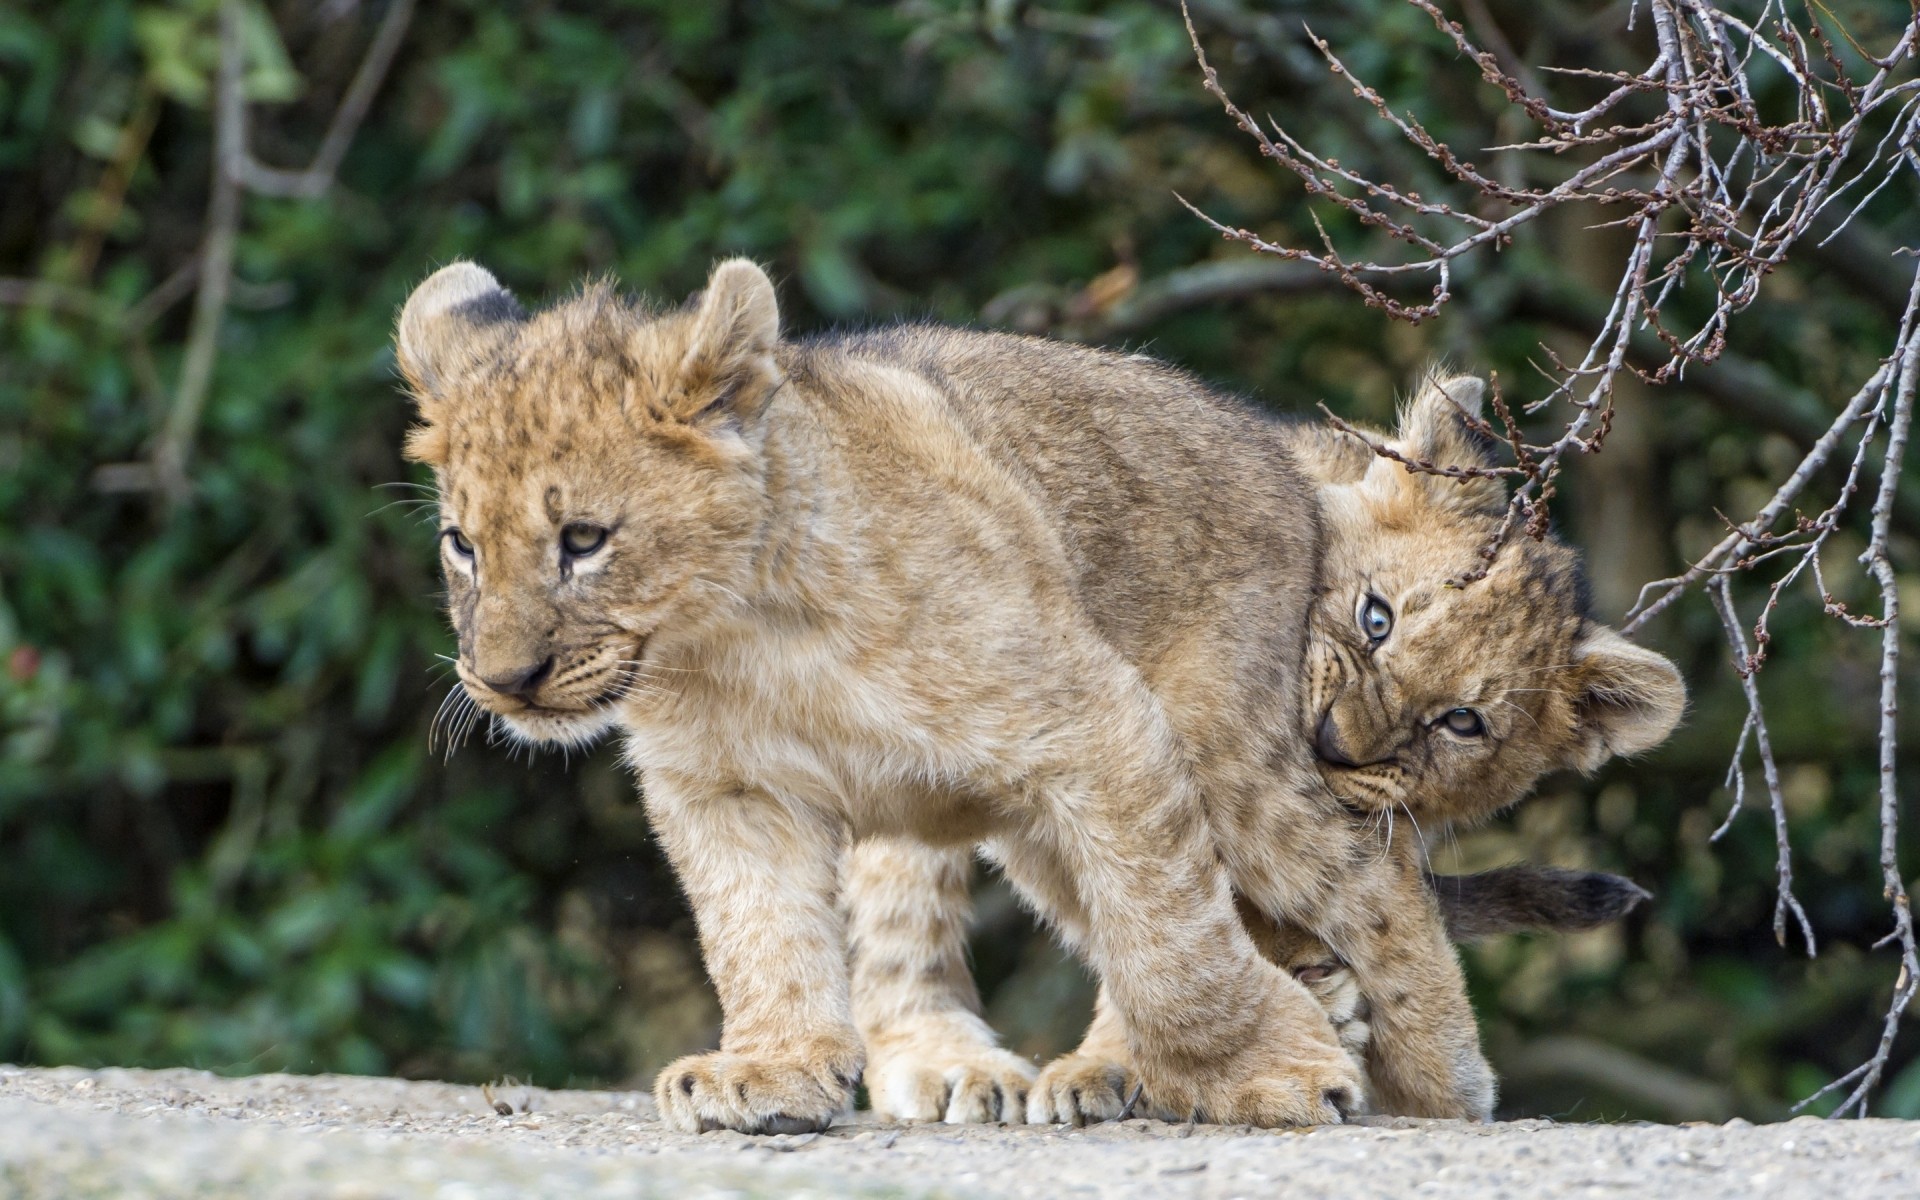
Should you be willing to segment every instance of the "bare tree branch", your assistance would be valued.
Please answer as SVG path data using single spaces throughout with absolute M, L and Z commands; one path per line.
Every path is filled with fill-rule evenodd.
M 1909 899 L 1897 868 L 1898 589 L 1889 534 L 1915 510 L 1900 486 L 1920 358 L 1920 270 L 1896 291 L 1883 267 L 1898 250 L 1851 223 L 1863 208 L 1896 183 L 1910 196 L 1920 175 L 1920 8 L 1912 7 L 1893 44 L 1877 55 L 1859 45 L 1817 4 L 1796 18 L 1768 0 L 1750 23 L 1709 0 L 1646 0 L 1656 48 L 1644 70 L 1544 69 L 1539 74 L 1606 85 L 1604 97 L 1583 107 L 1558 105 L 1502 37 L 1483 5 L 1466 0 L 1474 35 L 1428 0 L 1408 0 L 1538 134 L 1488 153 L 1543 155 L 1558 182 L 1514 185 L 1519 172 L 1482 170 L 1354 75 L 1328 43 L 1306 31 L 1325 62 L 1374 116 L 1442 170 L 1453 196 L 1424 196 L 1394 181 L 1368 177 L 1310 149 L 1278 122 L 1261 125 L 1231 100 L 1205 53 L 1190 15 L 1186 24 L 1205 87 L 1260 151 L 1366 238 L 1367 254 L 1347 253 L 1316 215 L 1317 246 L 1282 244 L 1195 212 L 1223 236 L 1291 267 L 1315 270 L 1395 318 L 1418 323 L 1451 301 L 1454 264 L 1506 245 L 1516 230 L 1555 210 L 1572 209 L 1632 233 L 1615 288 L 1601 310 L 1562 322 L 1595 331 L 1585 353 L 1568 362 L 1546 348 L 1548 389 L 1521 406 L 1528 415 L 1557 410 L 1564 424 L 1550 441 L 1528 442 L 1496 394 L 1515 466 L 1458 469 L 1410 459 L 1357 428 L 1351 434 L 1414 472 L 1517 478 L 1505 520 L 1481 555 L 1489 563 L 1520 530 L 1540 537 L 1565 455 L 1599 452 L 1613 421 L 1612 392 L 1623 371 L 1658 385 L 1704 369 L 1698 386 L 1733 408 L 1755 365 L 1716 374 L 1731 324 L 1797 246 L 1899 319 L 1891 350 L 1857 391 L 1837 408 L 1775 388 L 1773 414 L 1807 449 L 1767 501 L 1679 575 L 1646 584 L 1624 627 L 1629 634 L 1688 595 L 1704 589 L 1721 621 L 1749 709 L 1726 776 L 1735 801 L 1715 840 L 1744 809 L 1747 747 L 1756 749 L 1773 819 L 1778 890 L 1773 928 L 1784 946 L 1790 918 L 1813 954 L 1816 931 L 1794 894 L 1790 829 L 1758 676 L 1769 652 L 1771 617 L 1787 588 L 1811 583 L 1825 612 L 1849 628 L 1876 631 L 1881 650 L 1879 721 L 1881 874 L 1894 925 L 1879 945 L 1899 947 L 1898 976 L 1874 1056 L 1807 1100 L 1849 1088 L 1837 1111 L 1863 1113 L 1887 1065 L 1900 1018 L 1920 985 Z M 1878 614 L 1856 614 L 1830 589 L 1820 554 L 1846 520 L 1859 521 L 1854 496 L 1875 479 L 1869 546 L 1859 561 L 1881 596 Z M 1734 581 L 1769 575 L 1756 611 L 1743 617 Z M 1755 101 L 1783 75 L 1793 90 L 1791 112 Z M 1425 300 L 1387 285 L 1431 280 Z M 1854 70 L 1836 47 L 1835 34 L 1866 60 Z
M 241 31 L 242 16 L 237 0 L 223 0 L 219 15 L 219 57 L 215 95 L 215 148 L 206 232 L 200 255 L 199 283 L 177 389 L 151 456 L 151 482 L 174 506 L 185 500 L 188 489 L 187 470 L 218 355 L 218 341 L 226 312 L 241 209 L 241 166 L 245 153 L 246 108 L 243 90 L 244 50 Z M 113 490 L 121 480 L 106 467 L 96 480 L 104 489 Z
M 301 171 L 265 167 L 254 159 L 249 148 L 247 103 L 244 90 L 245 50 L 239 0 L 221 0 L 218 16 L 219 55 L 214 100 L 215 151 L 205 230 L 196 256 L 119 317 L 122 331 L 134 336 L 193 288 L 195 302 L 178 384 L 148 461 L 105 465 L 97 469 L 92 482 L 102 492 L 159 490 L 173 506 L 185 501 L 191 487 L 187 474 L 212 381 L 221 331 L 230 304 L 260 291 L 234 278 L 233 263 L 245 193 L 301 198 L 319 197 L 333 185 L 338 169 L 390 67 L 412 17 L 415 0 L 395 0 L 386 13 L 329 126 L 313 162 Z
M 395 57 L 413 15 L 415 0 L 394 0 L 382 20 L 333 117 L 312 162 L 302 170 L 287 170 L 258 163 L 249 150 L 244 150 L 240 170 L 241 183 L 257 194 L 280 197 L 315 198 L 328 191 Z

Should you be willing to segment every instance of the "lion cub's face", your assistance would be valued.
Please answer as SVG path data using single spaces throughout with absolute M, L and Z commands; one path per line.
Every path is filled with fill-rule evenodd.
M 440 549 L 459 646 L 458 677 L 475 702 L 527 740 L 579 744 L 606 729 L 623 699 L 648 689 L 647 659 L 657 637 L 696 626 L 742 590 L 765 512 L 755 418 L 779 379 L 772 355 L 778 326 L 771 288 L 757 268 L 745 263 L 720 266 L 697 308 L 659 316 L 645 315 L 600 287 L 531 317 L 477 265 L 455 264 L 432 275 L 409 299 L 398 325 L 398 360 L 419 402 L 421 423 L 408 438 L 408 456 L 434 466 L 439 489 Z
M 1505 509 L 1504 490 L 1497 481 L 1416 474 L 1383 457 L 1359 458 L 1324 441 L 1327 452 L 1316 461 L 1311 443 L 1303 454 L 1321 478 L 1328 544 L 1321 592 L 1311 613 L 1306 737 L 1313 739 L 1323 777 L 1344 803 L 1368 811 L 1400 809 L 1421 822 L 1473 821 L 1521 798 L 1542 774 L 1565 766 L 1590 771 L 1611 756 L 1649 749 L 1665 738 L 1682 715 L 1685 688 L 1671 663 L 1589 619 L 1575 552 L 1561 544 L 1517 537 L 1503 548 L 1486 578 L 1456 589 L 1446 582 L 1474 570 Z M 1487 464 L 1489 452 L 1462 418 L 1462 406 L 1478 415 L 1479 381 L 1457 378 L 1429 384 L 1404 412 L 1394 443 L 1404 453 L 1445 467 Z

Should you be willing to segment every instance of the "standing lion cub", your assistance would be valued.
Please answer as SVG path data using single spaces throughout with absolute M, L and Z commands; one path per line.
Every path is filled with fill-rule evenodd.
M 940 848 L 986 844 L 1015 885 L 1089 959 L 1105 986 L 1102 1037 L 1162 1109 L 1263 1126 L 1340 1120 L 1361 1094 L 1358 1072 L 1305 987 L 1259 955 L 1236 910 L 1236 894 L 1262 914 L 1306 925 L 1348 962 L 1370 1003 L 1374 1082 L 1391 1110 L 1484 1118 L 1494 1096 L 1457 965 L 1407 839 L 1392 845 L 1345 807 L 1316 770 L 1313 729 L 1302 728 L 1306 635 L 1321 553 L 1319 509 L 1278 428 L 1156 362 L 1023 338 L 916 327 L 803 344 L 782 342 L 772 283 L 738 259 L 718 266 L 698 302 L 678 312 L 646 313 L 599 288 L 529 317 L 484 269 L 456 263 L 421 284 L 400 315 L 397 352 L 421 408 L 408 453 L 435 466 L 460 678 L 473 697 L 522 738 L 574 744 L 619 729 L 655 826 L 690 899 L 725 1018 L 721 1050 L 669 1065 L 655 1088 L 664 1118 L 679 1128 L 772 1132 L 822 1128 L 847 1105 L 864 1056 L 850 1012 L 839 872 L 851 840 L 880 834 Z M 1621 685 L 1624 642 L 1602 629 L 1570 644 L 1574 724 L 1602 750 L 1637 749 L 1667 714 Z

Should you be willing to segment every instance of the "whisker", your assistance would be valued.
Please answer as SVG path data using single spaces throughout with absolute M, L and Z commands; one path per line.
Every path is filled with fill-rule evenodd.
M 1525 709 L 1506 700 L 1502 699 L 1494 702 L 1499 705 L 1511 709 L 1527 719 L 1537 731 L 1539 727 L 1537 719 Z
M 456 696 L 464 695 L 464 686 L 456 683 L 443 698 L 436 710 L 429 729 L 428 750 L 431 754 L 435 748 L 442 723 L 449 713 L 456 705 Z
M 409 497 L 395 500 L 381 506 L 367 513 L 366 517 L 370 519 L 394 508 L 408 507 L 415 511 L 422 509 L 428 509 L 437 510 L 438 501 Z
M 449 749 L 449 758 L 453 749 L 465 744 L 470 737 L 475 726 L 479 721 L 483 713 L 479 705 L 469 695 L 464 712 L 464 721 L 453 744 Z M 493 714 L 484 714 L 490 717 Z
M 714 588 L 733 598 L 738 603 L 743 606 L 748 606 L 748 601 L 738 593 L 732 589 L 711 579 L 701 578 L 697 582 Z
M 1399 805 L 1408 814 L 1410 822 L 1414 825 L 1416 836 L 1416 845 L 1424 867 L 1429 860 L 1428 851 L 1426 839 L 1410 806 L 1403 802 Z
M 683 667 L 673 666 L 657 663 L 650 663 L 639 660 L 624 660 L 615 660 L 617 665 L 637 667 L 646 670 L 657 670 L 681 673 L 706 673 L 707 667 Z

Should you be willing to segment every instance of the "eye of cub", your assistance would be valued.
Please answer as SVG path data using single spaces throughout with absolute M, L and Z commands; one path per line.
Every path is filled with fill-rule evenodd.
M 1362 597 L 1358 612 L 1359 625 L 1371 643 L 1378 644 L 1388 636 L 1393 628 L 1394 620 L 1392 609 L 1385 601 L 1374 595 L 1368 594 Z
M 442 531 L 441 536 L 451 543 L 456 553 L 464 558 L 473 558 L 475 551 L 473 545 L 458 527 L 449 527 Z
M 561 546 L 566 555 L 573 558 L 582 558 L 595 554 L 605 543 L 608 536 L 608 529 L 597 525 L 577 522 L 563 526 L 560 536 Z

